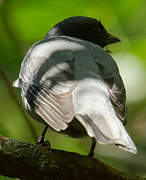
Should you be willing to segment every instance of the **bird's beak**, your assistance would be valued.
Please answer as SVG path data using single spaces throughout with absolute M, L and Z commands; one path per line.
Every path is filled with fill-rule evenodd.
M 118 37 L 115 37 L 112 35 L 108 33 L 107 36 L 106 41 L 106 45 L 118 42 L 120 42 L 120 39 L 116 38 Z

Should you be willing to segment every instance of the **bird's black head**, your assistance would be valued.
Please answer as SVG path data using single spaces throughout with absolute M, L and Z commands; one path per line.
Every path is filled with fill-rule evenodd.
M 93 18 L 81 16 L 74 16 L 76 17 L 71 17 L 64 20 L 56 24 L 47 34 L 44 39 L 48 39 L 49 37 L 56 36 L 60 36 L 62 35 L 67 36 L 74 37 L 89 41 L 97 44 L 102 47 L 104 47 L 109 44 L 115 43 L 120 41 L 119 39 L 115 37 L 108 33 L 104 27 L 101 23 L 101 22 Z

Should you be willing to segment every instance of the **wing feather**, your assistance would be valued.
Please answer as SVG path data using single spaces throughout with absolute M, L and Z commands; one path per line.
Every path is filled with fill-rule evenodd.
M 28 84 L 22 86 L 22 96 L 25 96 L 26 100 L 25 101 L 25 107 L 29 109 L 30 115 L 32 110 L 36 114 L 54 129 L 58 131 L 66 129 L 68 127 L 68 123 L 71 122 L 74 117 L 74 109 L 72 97 L 72 92 L 75 87 L 74 75 L 73 74 L 73 65 L 72 63 L 70 68 L 70 63 L 66 62 L 61 63 L 63 64 L 54 65 L 52 68 L 52 73 L 56 69 L 57 73 L 52 75 L 51 73 L 44 76 L 44 81 L 28 83 Z
M 112 84 L 109 82 L 111 81 L 105 80 L 106 84 L 107 82 L 108 88 L 108 89 L 110 97 L 112 103 L 114 108 L 117 115 L 124 125 L 127 123 L 127 112 L 126 99 L 126 95 L 125 88 L 123 84 L 123 82 L 120 76 L 121 75 L 118 75 L 113 78 L 114 80 Z
M 73 107 L 72 103 L 66 103 L 69 102 L 67 101 L 72 102 L 72 97 L 71 93 L 61 94 L 62 95 L 53 94 L 52 92 L 48 92 L 46 93 L 42 88 L 38 89 L 39 88 L 34 85 L 29 85 L 29 88 L 27 89 L 26 98 L 28 101 L 29 105 L 44 121 L 57 131 L 66 129 L 68 127 L 67 123 L 68 123 L 72 120 L 74 116 Z
M 43 104 L 42 102 L 40 106 L 39 97 L 40 96 L 36 97 L 35 96 L 36 100 L 33 100 L 33 95 L 30 89 L 29 91 L 28 89 L 27 94 L 25 94 L 23 88 L 22 90 L 22 94 L 24 103 L 27 110 L 32 117 L 33 117 L 34 114 L 35 116 L 35 117 L 39 116 L 39 120 L 38 118 L 39 121 L 41 117 L 45 123 L 50 125 L 51 127 L 57 131 L 60 131 L 60 129 L 58 125 L 54 120 L 55 119 L 50 118 L 50 114 L 49 116 L 48 111 L 45 110 L 45 108 L 43 108 Z M 36 113 L 33 113 L 34 112 Z M 37 116 L 36 115 L 37 113 Z
M 126 97 L 126 93 L 124 85 L 121 77 L 118 70 L 118 68 L 116 65 L 117 69 L 116 72 L 113 67 L 113 69 L 108 67 L 109 66 L 104 66 L 96 62 L 100 70 L 101 77 L 103 78 L 107 86 L 111 101 L 115 111 L 118 117 L 122 122 L 125 125 L 127 121 L 127 114 Z

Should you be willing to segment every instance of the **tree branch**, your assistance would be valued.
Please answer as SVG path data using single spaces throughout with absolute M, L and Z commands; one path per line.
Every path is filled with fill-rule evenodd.
M 0 137 L 0 174 L 11 177 L 16 177 L 22 180 L 53 180 L 89 180 L 93 179 L 112 180 L 143 180 L 146 178 L 139 177 L 134 175 L 119 171 L 108 166 L 101 162 L 96 159 L 85 156 L 80 155 L 76 153 L 61 151 L 62 150 L 49 149 L 47 142 L 43 146 L 21 141 L 1 136 Z

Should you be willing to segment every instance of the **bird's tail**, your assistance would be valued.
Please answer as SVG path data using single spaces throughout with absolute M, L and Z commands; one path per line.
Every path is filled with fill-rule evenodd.
M 115 119 L 103 117 L 105 116 L 100 114 L 96 115 L 98 114 L 94 115 L 78 115 L 76 116 L 77 118 L 80 122 L 86 129 L 89 136 L 94 137 L 95 137 L 97 141 L 101 144 L 114 144 L 120 148 L 126 151 L 128 151 L 135 154 L 137 153 L 137 150 L 135 145 L 129 136 L 124 127 L 121 121 L 117 118 Z

